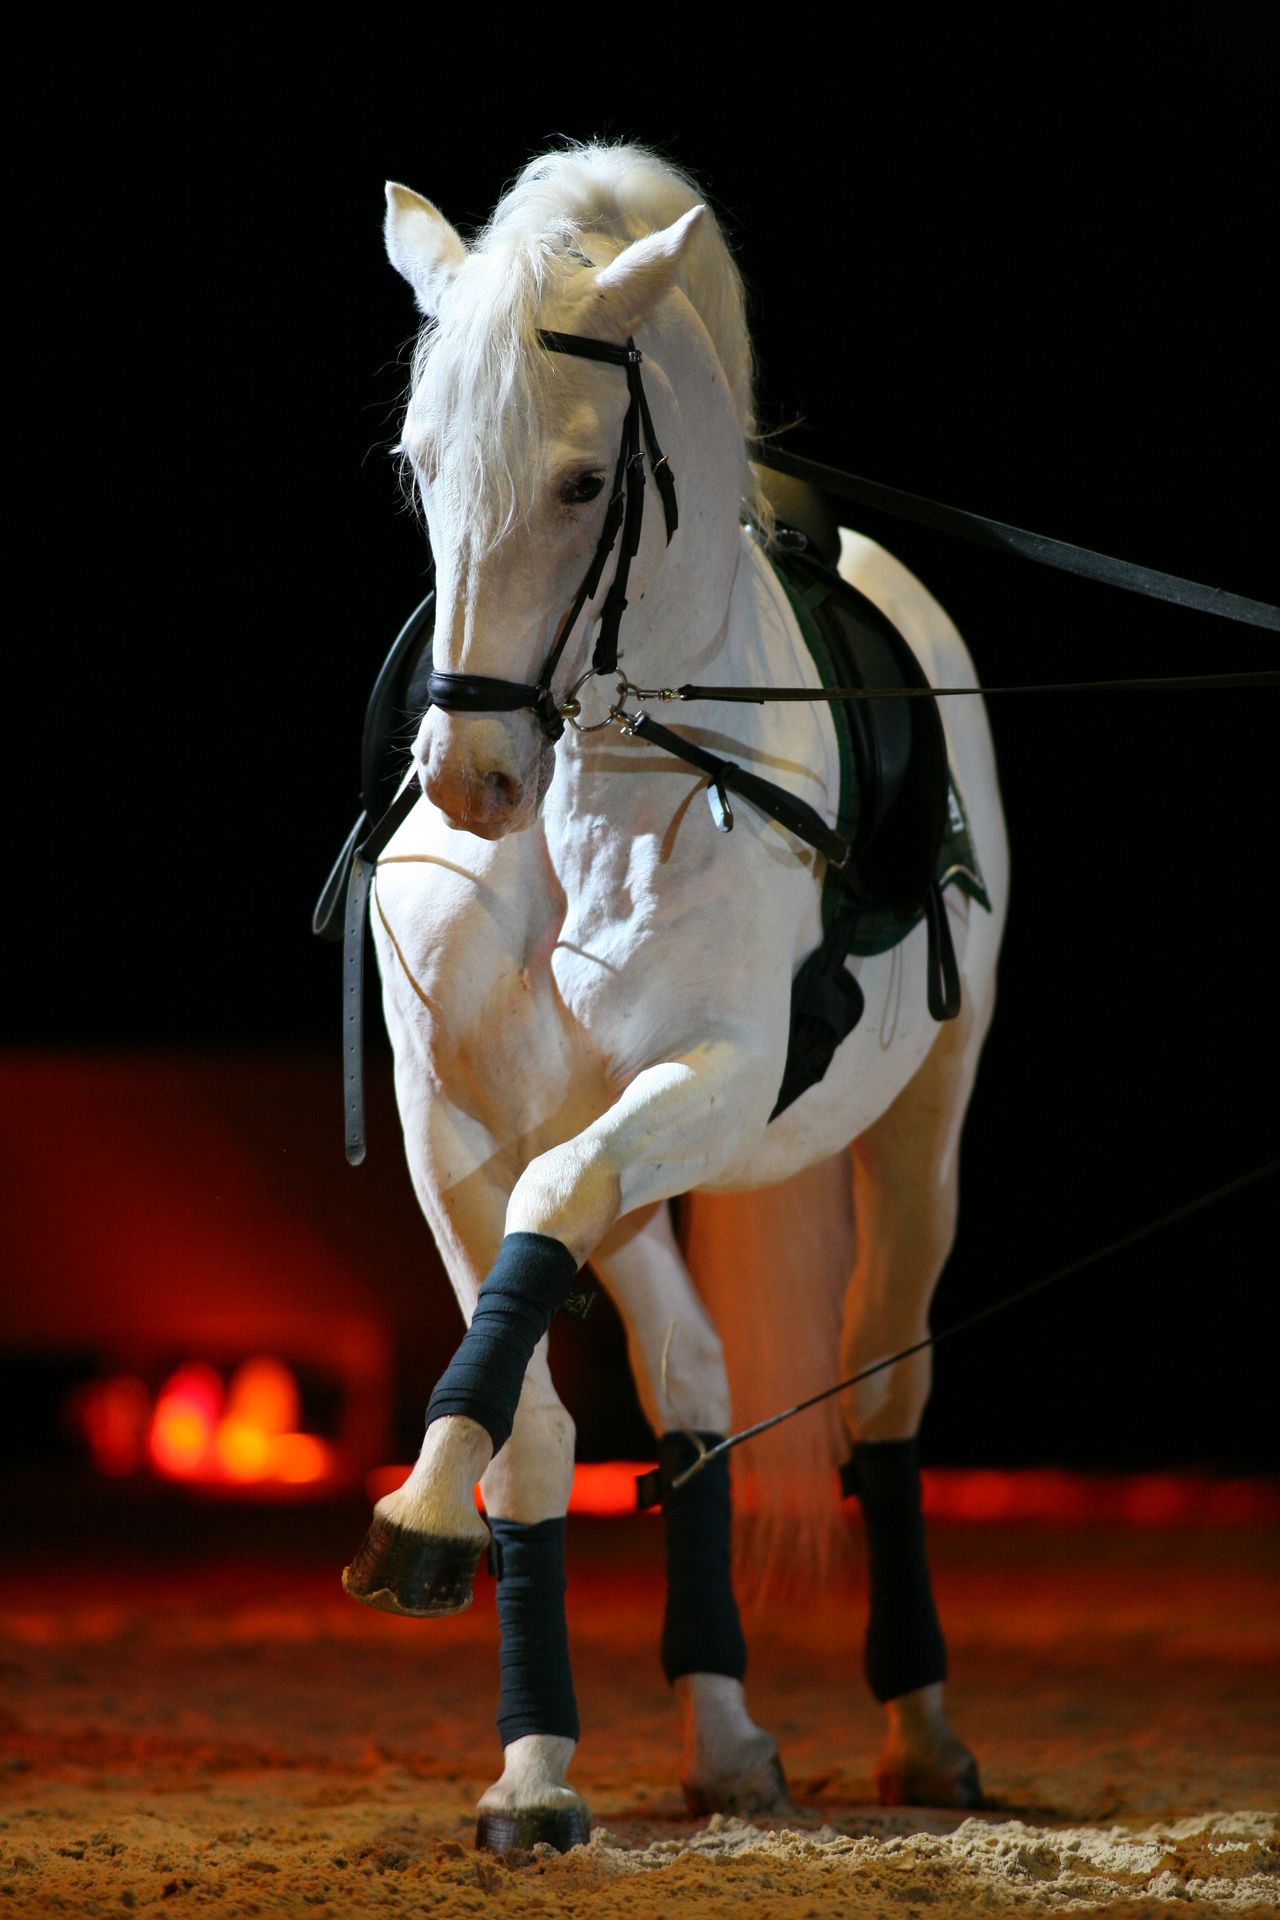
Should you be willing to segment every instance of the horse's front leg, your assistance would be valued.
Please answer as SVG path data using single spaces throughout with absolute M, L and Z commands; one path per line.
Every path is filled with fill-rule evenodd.
M 496 1576 L 501 1652 L 498 1728 L 503 1748 L 503 1772 L 478 1803 L 477 1844 L 499 1854 L 545 1842 L 563 1850 L 590 1837 L 589 1808 L 567 1779 L 579 1732 L 565 1618 L 564 1533 L 574 1454 L 574 1424 L 551 1383 L 545 1338 L 537 1343 L 527 1368 L 508 1439 L 494 1459 L 490 1433 L 471 1419 L 440 1420 L 428 1428 L 418 1461 L 403 1486 L 379 1500 L 370 1532 L 343 1581 L 350 1596 L 385 1610 L 418 1617 L 455 1611 L 469 1603 L 475 1566 L 487 1546 Z M 466 1321 L 474 1321 L 480 1279 L 501 1241 L 506 1194 L 490 1179 L 478 1174 L 446 1194 L 433 1184 L 425 1169 L 448 1162 L 452 1115 L 439 1099 L 425 1112 L 413 1100 L 405 1103 L 406 1136 L 421 1201 L 433 1228 Z M 473 1487 L 480 1480 L 488 1526 L 476 1510 Z M 469 1477 L 465 1498 L 457 1498 L 458 1463 Z
M 681 1782 L 691 1812 L 749 1814 L 792 1810 L 775 1742 L 749 1715 L 745 1694 L 746 1647 L 732 1584 L 732 1517 L 729 1461 L 721 1459 L 676 1492 L 670 1484 L 699 1452 L 723 1439 L 730 1425 L 729 1386 L 719 1337 L 696 1291 L 673 1233 L 668 1205 L 661 1203 L 620 1220 L 593 1254 L 593 1265 L 621 1312 L 640 1401 L 658 1442 L 666 1558 L 666 1591 L 661 1646 L 662 1667 L 680 1705 L 682 1724 Z
M 475 1482 L 508 1442 L 531 1357 L 555 1313 L 574 1295 L 579 1268 L 619 1217 L 706 1181 L 747 1150 L 766 1123 L 778 1068 L 727 1037 L 706 1042 L 687 1054 L 641 1071 L 600 1119 L 573 1138 L 536 1156 L 517 1180 L 506 1208 L 504 1236 L 479 1291 L 467 1333 L 430 1397 L 423 1451 L 394 1519 L 415 1537 L 415 1592 L 427 1567 L 439 1601 L 394 1610 L 452 1613 L 469 1603 L 471 1577 L 485 1542 L 472 1497 Z

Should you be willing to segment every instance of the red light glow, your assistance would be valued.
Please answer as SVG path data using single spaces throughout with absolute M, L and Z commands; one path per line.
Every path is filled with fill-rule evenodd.
M 68 1408 L 72 1422 L 85 1435 L 95 1467 L 106 1476 L 121 1478 L 137 1472 L 144 1463 L 147 1454 L 151 1409 L 150 1395 L 142 1379 L 123 1374 L 88 1383 L 74 1395 Z
M 153 1466 L 162 1474 L 177 1479 L 208 1478 L 214 1471 L 213 1449 L 224 1397 L 223 1382 L 214 1369 L 201 1363 L 190 1363 L 179 1368 L 162 1387 L 152 1418 L 148 1447 Z
M 297 1382 L 291 1370 L 277 1359 L 261 1356 L 244 1361 L 226 1385 L 217 1370 L 202 1362 L 185 1363 L 166 1379 L 152 1408 L 145 1383 L 129 1375 L 114 1376 L 81 1389 L 70 1410 L 86 1439 L 95 1467 L 119 1478 L 148 1463 L 161 1477 L 209 1488 L 271 1488 L 317 1486 L 338 1477 L 334 1447 L 318 1436 L 297 1430 L 302 1410 Z
M 922 1477 L 925 1515 L 937 1521 L 976 1524 L 1008 1522 L 1066 1525 L 1113 1523 L 1129 1527 L 1195 1525 L 1209 1526 L 1262 1525 L 1280 1521 L 1280 1486 L 1270 1481 L 1220 1480 L 1189 1474 L 1104 1475 L 1054 1470 L 925 1469 Z M 636 1513 L 635 1478 L 650 1469 L 651 1463 L 620 1461 L 576 1464 L 568 1511 L 598 1517 L 622 1517 Z M 411 1470 L 407 1465 L 376 1468 L 366 1476 L 366 1491 L 373 1502 L 402 1485 Z M 484 1505 L 477 1486 L 477 1505 Z

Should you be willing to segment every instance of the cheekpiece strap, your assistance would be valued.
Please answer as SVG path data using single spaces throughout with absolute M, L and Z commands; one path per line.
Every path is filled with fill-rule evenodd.
M 562 650 L 581 609 L 596 594 L 608 557 L 622 534 L 615 574 L 602 611 L 591 665 L 596 673 L 607 674 L 617 670 L 619 624 L 626 607 L 630 563 L 638 550 L 642 531 L 646 452 L 662 499 L 668 544 L 679 524 L 673 473 L 656 437 L 641 377 L 642 354 L 630 337 L 624 346 L 580 335 L 540 328 L 539 341 L 549 351 L 626 368 L 629 397 L 611 495 L 593 559 L 561 631 L 561 638 L 541 674 L 539 688 L 548 689 Z

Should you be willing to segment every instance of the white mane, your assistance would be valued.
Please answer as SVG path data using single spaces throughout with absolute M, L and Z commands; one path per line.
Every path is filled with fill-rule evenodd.
M 539 400 L 549 358 L 535 340 L 539 311 L 549 292 L 589 265 L 600 266 L 637 238 L 668 226 L 703 199 L 693 182 L 672 164 L 636 145 L 583 144 L 540 156 L 528 164 L 498 204 L 442 302 L 438 321 L 425 324 L 413 354 L 413 391 L 430 395 L 442 438 L 434 450 L 466 503 L 466 521 L 478 547 L 493 544 L 519 520 L 529 500 L 538 449 Z M 686 259 L 679 283 L 708 330 L 740 413 L 743 437 L 743 492 L 755 500 L 746 443 L 754 428 L 752 393 L 753 356 L 745 319 L 743 283 L 717 223 L 708 209 Z

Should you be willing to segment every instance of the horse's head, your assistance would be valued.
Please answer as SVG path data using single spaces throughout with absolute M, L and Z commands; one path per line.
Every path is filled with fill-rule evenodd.
M 615 573 L 617 545 L 584 605 L 580 590 L 591 569 L 615 483 L 628 396 L 628 376 L 616 365 L 547 351 L 539 330 L 569 333 L 618 346 L 641 334 L 647 404 L 682 490 L 699 487 L 704 513 L 711 498 L 707 461 L 716 457 L 727 476 L 733 540 L 742 464 L 742 414 L 704 324 L 677 288 L 708 217 L 696 203 L 669 224 L 626 243 L 556 219 L 497 217 L 472 252 L 434 205 L 394 183 L 387 188 L 386 243 L 391 262 L 412 286 L 428 322 L 419 344 L 402 440 L 423 504 L 436 567 L 436 673 L 534 686 L 561 641 L 553 693 L 542 709 L 492 710 L 473 698 L 467 710 L 428 709 L 414 748 L 423 789 L 452 825 L 493 840 L 533 820 L 554 772 L 554 707 L 588 663 L 588 635 Z M 653 498 L 631 567 L 623 645 L 652 625 L 653 599 L 638 619 L 638 604 L 660 579 L 668 589 L 680 572 L 678 546 L 668 551 L 661 509 Z M 711 578 L 725 571 L 704 546 Z M 698 405 L 684 395 L 700 373 Z M 695 634 L 699 608 L 682 607 Z

